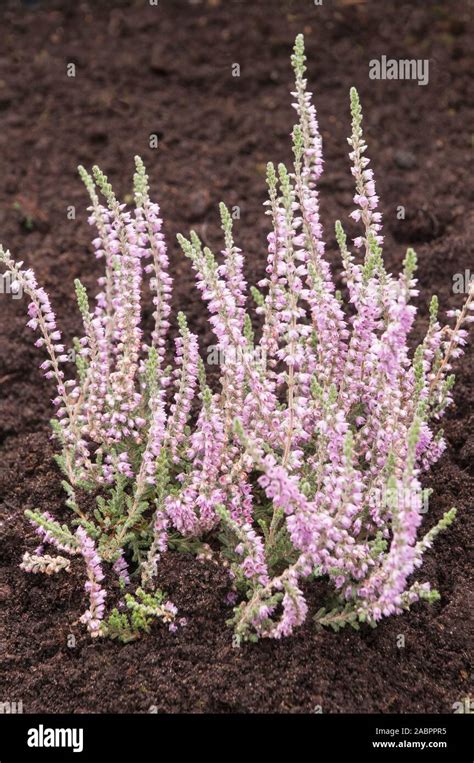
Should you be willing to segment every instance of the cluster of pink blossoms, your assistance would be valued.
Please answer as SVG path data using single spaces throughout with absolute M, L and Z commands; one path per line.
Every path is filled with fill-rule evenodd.
M 101 566 L 101 560 L 97 553 L 95 545 L 92 539 L 88 536 L 83 527 L 77 527 L 76 536 L 79 542 L 79 549 L 85 563 L 88 578 L 84 586 L 89 598 L 89 607 L 81 617 L 81 621 L 86 625 L 92 637 L 96 637 L 100 635 L 101 622 L 103 619 L 105 607 L 106 592 L 100 585 L 104 578 Z
M 462 353 L 474 304 L 472 288 L 463 307 L 449 312 L 454 325 L 440 325 L 436 298 L 432 298 L 427 336 L 413 353 L 408 340 L 417 312 L 410 300 L 417 296 L 415 252 L 408 250 L 399 276 L 386 272 L 382 255 L 382 218 L 362 131 L 362 114 L 357 91 L 351 90 L 352 127 L 350 160 L 356 188 L 351 222 L 363 227 L 352 253 L 340 221 L 335 228 L 342 261 L 342 293 L 338 292 L 325 250 L 317 184 L 323 170 L 322 147 L 316 112 L 307 87 L 303 38 L 297 37 L 292 60 L 295 76 L 294 105 L 298 120 L 292 132 L 294 163 L 291 169 L 269 164 L 267 213 L 271 221 L 265 277 L 251 291 L 257 310 L 250 314 L 243 254 L 233 241 L 233 218 L 223 203 L 220 209 L 225 246 L 217 259 L 194 232 L 178 239 L 196 274 L 197 288 L 207 306 L 221 364 L 219 385 L 209 386 L 198 340 L 180 312 L 172 365 L 168 367 L 172 282 L 159 207 L 151 200 L 143 162 L 136 157 L 133 212 L 118 202 L 105 175 L 96 167 L 91 175 L 79 169 L 91 197 L 90 221 L 98 230 L 93 249 L 106 266 L 92 310 L 84 286 L 75 282 L 84 335 L 75 341 L 76 376 L 48 297 L 31 272 L 0 249 L 0 259 L 30 299 L 28 327 L 40 333 L 35 345 L 48 353 L 40 369 L 56 384 L 54 433 L 62 449 L 58 459 L 77 529 L 72 533 L 47 513 L 28 512 L 42 545 L 24 559 L 23 569 L 50 574 L 70 569 L 66 559 L 45 554 L 47 544 L 85 560 L 89 605 L 82 619 L 93 636 L 120 633 L 128 640 L 155 615 L 175 627 L 176 608 L 155 594 L 162 555 L 180 547 L 204 557 L 210 539 L 221 550 L 215 557 L 229 568 L 236 640 L 287 636 L 308 617 L 304 588 L 320 576 L 332 585 L 336 604 L 315 614 L 317 623 L 338 628 L 401 613 L 420 599 L 435 601 L 437 593 L 413 577 L 436 536 L 454 520 L 454 509 L 420 535 L 427 500 L 422 478 L 446 447 L 436 425 L 452 398 L 451 361 Z M 105 563 L 126 597 L 106 619 Z M 148 284 L 154 309 L 150 326 L 142 320 L 143 287 Z M 84 491 L 97 495 L 97 510 L 82 505 Z

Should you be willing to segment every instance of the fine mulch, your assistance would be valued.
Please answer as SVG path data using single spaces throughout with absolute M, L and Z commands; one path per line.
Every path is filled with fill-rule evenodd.
M 309 79 L 316 96 L 325 153 L 325 172 L 321 183 L 322 211 L 330 256 L 337 267 L 333 220 L 347 220 L 353 194 L 345 139 L 350 130 L 348 91 L 353 83 L 359 88 L 365 115 L 365 127 L 385 220 L 387 265 L 398 270 L 407 245 L 415 245 L 419 257 L 420 315 L 414 341 L 423 334 L 431 292 L 438 293 L 442 310 L 463 300 L 453 292 L 453 276 L 470 268 L 473 224 L 472 137 L 471 49 L 467 3 L 426 2 L 297 2 L 165 1 L 159 3 L 84 1 L 80 2 L 4 2 L 1 9 L 2 47 L 0 53 L 0 240 L 18 258 L 33 266 L 52 298 L 68 343 L 80 329 L 71 282 L 78 276 L 93 293 L 101 267 L 91 253 L 86 194 L 76 174 L 76 165 L 99 163 L 122 196 L 130 193 L 134 154 L 141 154 L 148 166 L 153 191 L 162 206 L 175 283 L 174 306 L 187 312 L 192 329 L 199 332 L 203 354 L 213 343 L 189 265 L 176 246 L 175 233 L 194 227 L 210 246 L 220 247 L 217 202 L 241 209 L 235 232 L 245 253 L 248 278 L 254 283 L 264 272 L 268 219 L 263 215 L 265 161 L 290 161 L 289 133 L 292 126 L 290 48 L 297 32 L 305 32 L 309 61 Z M 444 423 L 448 449 L 426 480 L 434 489 L 425 523 L 428 528 L 453 504 L 459 508 L 458 520 L 427 555 L 421 577 L 440 589 L 441 601 L 358 632 L 316 632 L 310 619 L 291 639 L 232 648 L 227 574 L 211 562 L 200 562 L 188 555 L 168 554 L 160 565 L 160 582 L 189 623 L 175 634 L 157 626 L 147 638 L 129 645 L 89 640 L 77 620 L 86 606 L 81 565 L 74 563 L 71 574 L 49 578 L 24 574 L 18 567 L 23 551 L 35 547 L 34 533 L 23 515 L 26 508 L 39 508 L 66 517 L 48 424 L 53 389 L 37 369 L 42 357 L 25 325 L 25 302 L 2 295 L 0 346 L 0 701 L 23 701 L 24 712 L 368 712 L 448 712 L 469 694 L 470 597 L 473 593 L 467 554 L 472 536 L 473 452 L 473 349 L 458 363 L 455 402 Z M 430 84 L 368 79 L 369 60 L 380 56 L 430 59 Z M 150 148 L 150 135 L 157 136 L 158 148 Z M 324 603 L 312 598 L 314 611 Z

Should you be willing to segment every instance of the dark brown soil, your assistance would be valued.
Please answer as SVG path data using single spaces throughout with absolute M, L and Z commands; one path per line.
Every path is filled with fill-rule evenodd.
M 254 281 L 264 270 L 267 219 L 263 214 L 265 162 L 290 159 L 289 132 L 292 125 L 290 47 L 297 32 L 304 31 L 324 142 L 326 169 L 322 183 L 323 215 L 331 252 L 335 253 L 332 222 L 350 212 L 352 191 L 345 138 L 349 131 L 348 90 L 355 83 L 363 101 L 367 135 L 386 222 L 386 261 L 397 269 L 408 243 L 417 245 L 421 291 L 420 333 L 424 326 L 430 294 L 438 293 L 443 310 L 463 299 L 452 293 L 452 276 L 472 266 L 472 64 L 468 5 L 464 2 L 327 0 L 316 8 L 312 2 L 159 1 L 157 8 L 145 2 L 63 2 L 2 3 L 0 14 L 0 155 L 0 241 L 33 267 L 51 295 L 68 340 L 80 329 L 71 284 L 78 275 L 91 289 L 101 268 L 90 253 L 85 193 L 76 174 L 76 165 L 99 163 L 122 195 L 130 191 L 133 154 L 143 156 L 165 217 L 175 283 L 175 305 L 185 310 L 204 347 L 212 342 L 190 272 L 175 243 L 175 234 L 194 226 L 211 245 L 218 246 L 218 201 L 242 208 L 236 232 L 247 257 L 248 276 Z M 276 712 L 452 712 L 452 705 L 469 695 L 470 596 L 472 592 L 468 551 L 472 535 L 473 453 L 473 349 L 459 362 L 455 402 L 444 424 L 449 448 L 428 479 L 434 490 L 426 523 L 430 526 L 451 505 L 459 506 L 459 520 L 427 556 L 423 574 L 442 592 L 440 603 L 382 623 L 375 631 L 318 633 L 309 621 L 295 636 L 280 643 L 265 641 L 234 650 L 227 626 L 227 575 L 214 565 L 174 554 L 161 563 L 161 582 L 189 623 L 175 635 L 157 627 L 149 637 L 128 646 L 90 642 L 76 622 L 84 606 L 82 570 L 55 579 L 27 576 L 18 567 L 24 549 L 33 547 L 33 534 L 22 513 L 29 506 L 62 514 L 64 505 L 48 430 L 50 387 L 37 370 L 41 357 L 25 324 L 24 301 L 2 296 L 0 359 L 1 663 L 0 702 L 22 700 L 25 712 L 145 712 L 154 707 L 159 711 Z M 430 82 L 423 87 L 414 82 L 368 80 L 368 61 L 383 54 L 399 58 L 430 58 Z M 159 149 L 149 149 L 149 134 L 158 134 Z M 76 78 L 66 77 L 67 64 L 76 64 Z M 406 207 L 406 220 L 396 219 L 399 205 Z M 232 64 L 240 63 L 241 77 L 232 77 Z M 76 207 L 76 220 L 67 219 L 68 206 Z M 70 633 L 76 637 L 76 646 L 67 646 Z

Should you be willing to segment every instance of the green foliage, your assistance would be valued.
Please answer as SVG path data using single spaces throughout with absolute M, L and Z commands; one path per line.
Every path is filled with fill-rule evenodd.
M 342 607 L 337 607 L 332 610 L 328 610 L 325 608 L 321 608 L 314 617 L 315 622 L 317 627 L 325 626 L 332 628 L 334 632 L 337 632 L 347 625 L 349 625 L 355 630 L 359 630 L 359 622 L 363 620 L 361 616 L 351 603 L 349 603 Z
M 412 279 L 416 269 L 417 265 L 417 259 L 415 251 L 411 248 L 408 248 L 407 250 L 405 259 L 403 264 L 404 270 L 404 276 L 407 282 L 408 282 Z
M 25 510 L 25 516 L 32 522 L 45 530 L 49 533 L 62 545 L 68 548 L 74 553 L 79 547 L 79 543 L 75 536 L 70 530 L 66 524 L 61 524 L 38 511 Z
M 257 307 L 264 307 L 265 301 L 263 294 L 261 293 L 257 287 L 251 286 L 250 289 L 251 294 Z
M 82 349 L 78 337 L 73 337 L 74 360 L 78 374 L 79 381 L 82 387 L 85 380 L 88 366 L 88 362 L 80 353 Z
M 149 633 L 154 621 L 161 619 L 166 623 L 171 623 L 174 619 L 174 611 L 166 607 L 166 595 L 159 590 L 152 593 L 148 593 L 138 587 L 134 595 L 130 594 L 125 595 L 125 602 L 128 612 L 122 612 L 114 608 L 102 626 L 103 634 L 127 644 L 137 639 L 144 633 Z

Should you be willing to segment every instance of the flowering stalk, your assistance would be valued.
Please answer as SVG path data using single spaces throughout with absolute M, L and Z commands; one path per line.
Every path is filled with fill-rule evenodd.
M 94 543 L 82 527 L 78 527 L 76 534 L 79 544 L 79 550 L 85 562 L 87 574 L 87 580 L 84 587 L 89 596 L 89 607 L 81 617 L 81 622 L 85 624 L 91 636 L 95 638 L 100 635 L 101 623 L 104 615 L 106 592 L 100 584 L 104 577 L 101 566 L 101 561 L 97 553 Z
M 163 360 L 166 349 L 166 337 L 170 325 L 168 319 L 171 312 L 170 304 L 172 289 L 172 280 L 168 272 L 169 261 L 163 232 L 159 206 L 150 200 L 148 179 L 143 162 L 139 156 L 135 157 L 136 172 L 134 182 L 136 208 L 135 213 L 137 221 L 136 226 L 139 233 L 145 240 L 141 242 L 145 247 L 142 252 L 142 256 L 151 258 L 150 263 L 145 266 L 145 272 L 151 273 L 150 286 L 155 293 L 153 300 L 155 310 L 153 318 L 155 322 L 152 337 L 152 346 L 157 348 L 160 364 Z
M 51 575 L 63 570 L 70 571 L 70 560 L 59 555 L 53 556 L 46 554 L 31 554 L 25 551 L 20 568 L 27 572 L 31 572 L 35 574 L 40 573 Z

